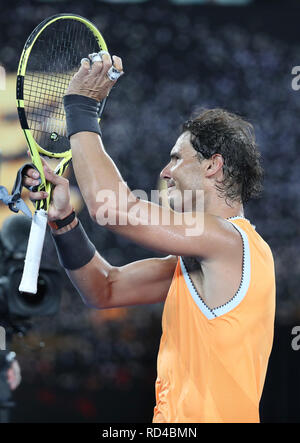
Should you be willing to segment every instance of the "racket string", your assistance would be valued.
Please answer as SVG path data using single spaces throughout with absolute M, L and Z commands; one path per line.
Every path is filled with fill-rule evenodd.
M 90 53 L 99 51 L 99 44 L 93 33 L 86 25 L 79 21 L 70 19 L 56 21 L 45 29 L 35 43 L 29 58 L 24 83 L 24 105 L 28 124 L 37 143 L 46 150 L 55 153 L 67 151 L 70 147 L 66 134 L 66 124 L 62 100 L 71 79 L 78 69 L 81 59 Z

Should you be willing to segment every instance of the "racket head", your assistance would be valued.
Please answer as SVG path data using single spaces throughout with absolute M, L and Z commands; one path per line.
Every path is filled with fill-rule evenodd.
M 20 123 L 25 135 L 32 161 L 40 172 L 41 180 L 38 190 L 41 191 L 45 190 L 49 192 L 50 188 L 45 179 L 40 155 L 62 160 L 56 169 L 56 173 L 62 174 L 71 160 L 71 154 L 70 143 L 66 133 L 66 123 L 63 105 L 63 97 L 71 79 L 78 70 L 81 59 L 94 52 L 107 49 L 106 43 L 98 29 L 88 20 L 76 14 L 57 14 L 46 19 L 37 26 L 32 32 L 25 43 L 18 67 L 16 92 L 17 98 L 17 107 Z M 48 197 L 48 202 L 44 200 L 39 201 L 36 207 L 46 209 L 50 202 Z
M 31 132 L 32 137 L 27 141 L 31 143 L 33 138 L 40 153 L 47 156 L 59 158 L 65 156 L 65 152 L 70 150 L 70 143 L 66 134 L 66 123 L 62 100 L 71 79 L 78 69 L 81 59 L 94 52 L 107 49 L 106 43 L 97 28 L 89 20 L 74 14 L 58 14 L 47 19 L 37 26 L 26 41 L 19 65 L 17 79 L 17 96 L 19 119 L 23 129 Z

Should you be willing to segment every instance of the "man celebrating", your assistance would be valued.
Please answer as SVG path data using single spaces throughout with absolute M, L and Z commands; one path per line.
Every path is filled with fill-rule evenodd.
M 264 383 L 273 337 L 275 302 L 275 282 L 273 258 L 270 248 L 244 216 L 243 204 L 258 194 L 261 188 L 262 171 L 252 126 L 238 116 L 221 109 L 206 110 L 184 124 L 182 132 L 171 151 L 169 164 L 162 170 L 161 176 L 168 184 L 169 207 L 164 207 L 136 197 L 127 186 L 112 160 L 104 149 L 96 113 L 97 102 L 103 100 L 117 80 L 110 72 L 122 74 L 122 62 L 119 57 L 102 54 L 102 59 L 97 57 L 92 65 L 84 58 L 81 68 L 71 81 L 64 102 L 76 178 L 90 214 L 97 223 L 146 247 L 167 254 L 167 258 L 154 258 L 131 263 L 122 267 L 115 267 L 106 262 L 88 239 L 70 204 L 68 182 L 65 178 L 56 176 L 44 162 L 46 179 L 55 185 L 48 216 L 60 261 L 87 305 L 100 309 L 160 302 L 165 302 L 162 322 L 163 330 L 158 358 L 154 422 L 259 422 L 259 403 Z M 24 183 L 29 186 L 35 185 L 39 175 L 31 168 Z M 116 198 L 103 200 L 99 191 L 108 190 Z M 30 193 L 33 199 L 45 199 L 45 192 Z M 155 224 L 151 217 L 154 209 L 157 215 Z

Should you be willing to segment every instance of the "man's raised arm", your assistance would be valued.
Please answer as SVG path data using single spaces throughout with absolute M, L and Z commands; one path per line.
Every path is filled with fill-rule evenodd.
M 122 267 L 115 267 L 108 263 L 96 250 L 84 232 L 76 216 L 70 222 L 70 214 L 72 210 L 70 199 L 69 183 L 67 179 L 56 175 L 43 159 L 45 178 L 54 185 L 48 214 L 50 225 L 61 223 L 65 225 L 57 229 L 50 227 L 57 247 L 60 260 L 73 284 L 80 294 L 83 300 L 88 306 L 101 309 L 125 306 L 155 303 L 165 301 L 177 261 L 177 257 L 171 256 L 163 258 L 153 258 L 134 262 Z M 40 174 L 35 169 L 29 168 L 23 183 L 27 186 L 35 186 Z M 45 192 L 30 192 L 30 199 L 39 200 L 45 198 Z
M 205 258 L 209 258 L 221 255 L 231 255 L 236 245 L 240 246 L 241 240 L 236 230 L 224 219 L 202 212 L 187 212 L 183 214 L 176 212 L 169 208 L 159 206 L 145 200 L 138 200 L 127 186 L 113 161 L 105 150 L 100 136 L 94 129 L 97 116 L 95 112 L 93 118 L 93 104 L 89 104 L 90 98 L 100 101 L 106 97 L 115 82 L 108 78 L 107 74 L 112 65 L 111 57 L 104 53 L 102 62 L 96 61 L 90 70 L 89 63 L 83 63 L 80 69 L 71 82 L 65 98 L 65 108 L 72 153 L 74 170 L 78 184 L 91 216 L 98 223 L 142 245 L 163 253 L 174 255 L 199 256 Z M 115 68 L 121 72 L 123 68 L 121 59 L 114 56 L 113 59 Z M 83 94 L 87 100 L 83 108 L 80 103 L 84 98 L 77 99 Z M 152 213 L 156 213 L 156 222 L 153 224 Z M 78 127 L 73 126 L 75 120 Z M 167 223 L 162 222 L 167 219 Z

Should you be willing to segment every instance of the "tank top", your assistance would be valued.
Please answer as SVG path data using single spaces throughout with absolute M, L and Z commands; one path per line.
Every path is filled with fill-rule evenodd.
M 241 282 L 238 290 L 229 302 L 212 310 L 203 301 L 193 285 L 181 256 L 179 257 L 170 288 L 165 303 L 162 321 L 162 334 L 157 362 L 156 399 L 153 423 L 199 423 L 203 422 L 234 423 L 259 422 L 259 404 L 265 379 L 270 354 L 272 349 L 275 311 L 275 277 L 273 256 L 270 248 L 247 219 L 238 216 L 228 219 L 240 233 L 243 243 L 243 258 Z

